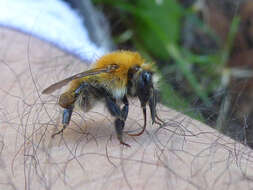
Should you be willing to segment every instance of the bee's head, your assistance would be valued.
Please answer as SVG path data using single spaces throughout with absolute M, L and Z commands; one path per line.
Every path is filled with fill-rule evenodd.
M 156 113 L 156 96 L 153 81 L 153 72 L 148 69 L 145 69 L 139 66 L 134 66 L 136 67 L 131 68 L 128 73 L 128 94 L 139 98 L 141 105 L 142 108 L 145 108 L 147 103 L 149 103 L 149 105 L 153 122 L 154 122 Z
M 145 106 L 149 99 L 152 94 L 153 86 L 152 73 L 149 71 L 143 70 L 139 72 L 139 74 L 138 78 L 136 82 L 136 94 L 138 97 L 141 103 L 142 108 L 144 106 Z

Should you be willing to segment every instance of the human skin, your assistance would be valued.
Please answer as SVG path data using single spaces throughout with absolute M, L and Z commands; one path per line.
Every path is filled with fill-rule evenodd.
M 162 105 L 158 105 L 158 114 L 165 122 L 164 126 L 152 125 L 149 117 L 146 133 L 134 138 L 124 134 L 124 140 L 132 146 L 129 148 L 119 144 L 114 130 L 113 119 L 106 110 L 105 106 L 100 103 L 89 113 L 78 111 L 74 113 L 70 124 L 63 134 L 52 139 L 51 135 L 61 128 L 61 109 L 57 104 L 57 98 L 64 89 L 57 91 L 51 95 L 42 95 L 41 91 L 49 85 L 71 75 L 87 69 L 88 65 L 47 43 L 25 34 L 4 28 L 0 28 L 0 58 L 1 62 L 0 89 L 1 102 L 0 107 L 0 189 L 113 189 L 231 189 L 252 189 L 253 161 L 251 149 L 223 135 L 202 123 Z M 140 131 L 143 121 L 142 113 L 138 101 L 130 98 L 130 109 L 125 128 L 126 132 Z

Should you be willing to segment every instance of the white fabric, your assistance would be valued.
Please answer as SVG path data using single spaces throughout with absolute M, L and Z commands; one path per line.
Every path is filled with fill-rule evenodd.
M 88 33 L 86 29 L 83 25 L 83 21 L 75 11 L 69 7 L 69 5 L 59 0 L 0 0 L 0 25 L 3 26 L 14 28 L 38 37 L 44 40 L 48 41 L 65 50 L 78 56 L 82 59 L 86 61 L 92 62 L 100 56 L 104 54 L 107 51 L 105 49 L 97 47 L 89 38 Z

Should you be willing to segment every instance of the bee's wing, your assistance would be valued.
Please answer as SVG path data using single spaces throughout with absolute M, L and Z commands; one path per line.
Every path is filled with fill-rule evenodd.
M 53 84 L 47 88 L 42 91 L 42 94 L 49 94 L 62 87 L 69 83 L 71 81 L 75 79 L 76 79 L 92 75 L 94 75 L 102 73 L 108 73 L 113 71 L 117 69 L 119 66 L 115 64 L 111 64 L 111 65 L 106 66 L 108 67 L 94 69 L 88 70 L 77 74 L 65 79 Z

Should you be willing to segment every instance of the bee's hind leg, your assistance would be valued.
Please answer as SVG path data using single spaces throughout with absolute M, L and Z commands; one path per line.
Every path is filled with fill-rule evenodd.
M 79 95 L 80 95 L 83 90 L 88 87 L 88 85 L 87 83 L 83 83 L 75 90 L 73 95 L 67 92 L 61 95 L 59 101 L 59 105 L 64 108 L 63 114 L 62 121 L 63 128 L 59 131 L 55 133 L 50 137 L 54 138 L 57 135 L 62 133 L 69 124 L 73 110 L 74 106 L 74 103 Z
M 119 143 L 128 147 L 130 147 L 130 145 L 124 142 L 123 139 L 123 130 L 125 125 L 125 121 L 127 117 L 128 113 L 129 106 L 128 101 L 125 95 L 122 101 L 123 101 L 124 105 L 121 111 L 120 107 L 116 104 L 116 100 L 114 98 L 108 97 L 106 99 L 106 104 L 109 111 L 112 115 L 116 117 L 115 124 L 115 128 L 118 140 L 121 142 Z
M 68 125 L 70 121 L 73 110 L 73 107 L 69 108 L 64 109 L 63 114 L 62 122 L 63 128 L 57 132 L 52 135 L 52 139 L 53 138 L 57 135 L 63 133 L 63 132 Z

